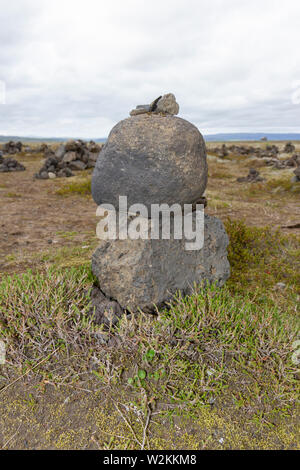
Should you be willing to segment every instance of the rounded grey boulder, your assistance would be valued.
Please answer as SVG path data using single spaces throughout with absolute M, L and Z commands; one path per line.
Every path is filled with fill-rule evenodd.
M 128 206 L 137 203 L 145 204 L 149 211 L 151 204 L 188 204 L 197 201 L 205 191 L 207 182 L 207 167 L 205 143 L 197 127 L 185 120 L 174 116 L 164 116 L 153 114 L 144 114 L 128 118 L 118 123 L 112 130 L 104 147 L 99 155 L 92 178 L 92 195 L 97 204 L 111 204 L 118 210 L 119 196 L 128 196 Z

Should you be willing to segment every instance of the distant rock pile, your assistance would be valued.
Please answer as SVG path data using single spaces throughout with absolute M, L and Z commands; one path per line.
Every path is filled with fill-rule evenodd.
M 285 145 L 284 152 L 287 153 L 293 153 L 295 150 L 295 146 L 290 142 L 289 142 Z
M 245 177 L 241 177 L 237 178 L 237 182 L 242 183 L 246 182 L 247 183 L 260 182 L 265 181 L 264 178 L 261 177 L 259 172 L 255 169 L 254 168 L 250 168 L 248 175 Z
M 23 146 L 22 142 L 19 142 L 9 141 L 2 146 L 2 150 L 4 154 L 8 154 L 13 155 L 18 153 L 22 151 Z
M 73 171 L 81 171 L 86 169 L 95 167 L 98 156 L 104 144 L 96 144 L 95 142 L 91 141 L 87 143 L 81 140 L 71 140 L 64 144 L 60 145 L 55 152 L 47 146 L 43 148 L 46 158 L 44 164 L 35 177 L 39 179 L 52 179 L 58 177 L 69 177 L 73 176 Z
M 25 171 L 26 168 L 20 163 L 16 160 L 11 158 L 12 157 L 5 158 L 4 159 L 3 154 L 4 153 L 0 152 L 0 172 L 8 172 Z
M 284 154 L 295 152 L 295 146 L 289 141 L 284 147 L 282 151 L 279 150 L 278 146 L 269 144 L 264 149 L 258 148 L 260 147 L 235 145 L 226 146 L 226 144 L 210 149 L 210 152 L 217 155 L 218 157 L 223 158 L 229 154 L 247 156 L 262 159 L 267 166 L 270 166 L 278 170 L 290 169 L 295 168 L 294 172 L 295 176 L 292 178 L 292 182 L 299 182 L 300 153 L 294 153 L 290 158 L 280 159 L 280 152 L 284 157 Z M 237 181 L 241 183 L 249 183 L 265 181 L 253 167 L 247 176 L 238 178 Z
M 174 115 L 179 111 L 174 95 L 169 94 L 156 100 L 150 105 L 135 108 L 139 112 L 132 112 L 130 117 L 118 123 L 112 130 L 96 164 L 92 179 L 92 195 L 97 205 L 110 204 L 119 212 L 119 196 L 127 196 L 128 207 L 134 204 L 142 204 L 147 210 L 148 215 L 145 219 L 148 229 L 153 220 L 151 211 L 152 205 L 163 204 L 171 206 L 177 202 L 180 213 L 185 204 L 201 203 L 207 183 L 207 170 L 206 151 L 203 138 L 198 129 L 191 123 Z M 173 298 L 174 293 L 179 290 L 185 294 L 191 293 L 194 284 L 214 282 L 222 286 L 229 276 L 229 264 L 227 258 L 228 238 L 223 225 L 219 219 L 205 215 L 204 246 L 194 251 L 187 251 L 185 247 L 185 237 L 178 239 L 171 230 L 170 239 L 160 238 L 135 239 L 131 238 L 101 241 L 92 258 L 92 271 L 98 278 L 101 294 L 98 299 L 93 291 L 93 304 L 99 317 L 103 316 L 108 305 L 113 315 L 115 309 L 111 302 L 101 307 L 104 301 L 102 294 L 109 300 L 115 301 L 123 310 L 151 312 Z M 190 213 L 194 223 L 197 212 Z M 115 310 L 117 318 L 120 313 Z M 131 219 L 127 213 L 127 220 Z
M 299 181 L 300 183 L 300 164 L 294 171 L 294 175 L 296 175 L 292 178 L 292 182 L 298 183 Z
M 298 153 L 289 158 L 284 160 L 274 159 L 266 160 L 266 165 L 271 166 L 275 168 L 280 170 L 283 169 L 297 167 L 300 165 L 300 154 Z
M 265 149 L 259 147 L 249 146 L 233 145 L 227 146 L 224 144 L 220 147 L 211 148 L 210 152 L 222 158 L 223 158 L 231 154 L 239 156 L 254 156 L 258 158 L 268 158 L 275 157 L 279 152 L 279 148 L 275 145 L 267 145 Z

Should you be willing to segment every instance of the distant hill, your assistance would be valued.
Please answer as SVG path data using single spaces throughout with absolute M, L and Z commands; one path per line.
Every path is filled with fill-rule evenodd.
M 68 140 L 73 139 L 75 138 L 68 137 L 62 138 L 58 138 L 52 137 L 54 138 L 44 137 L 31 137 L 9 136 L 1 136 L 0 134 L 0 142 L 17 141 L 22 141 L 24 144 L 25 142 L 32 143 L 38 143 L 42 142 L 49 143 L 61 142 L 65 142 Z M 92 140 L 96 142 L 105 142 L 107 138 L 100 138 L 96 139 L 80 139 L 86 141 Z
M 264 136 L 270 141 L 295 141 L 300 140 L 300 133 L 220 133 L 216 134 L 205 135 L 204 137 L 207 142 L 214 141 L 218 142 L 219 141 L 260 141 Z
M 212 142 L 245 141 L 260 141 L 264 137 L 266 137 L 268 141 L 300 141 L 300 133 L 220 133 L 216 134 L 203 135 L 207 142 Z M 35 137 L 5 136 L 0 136 L 0 142 L 15 141 L 30 142 L 34 143 L 45 142 L 47 143 L 64 142 L 70 139 L 75 139 L 68 137 L 63 138 Z M 98 142 L 105 142 L 107 138 L 98 138 L 96 139 L 81 139 L 86 141 L 91 140 Z

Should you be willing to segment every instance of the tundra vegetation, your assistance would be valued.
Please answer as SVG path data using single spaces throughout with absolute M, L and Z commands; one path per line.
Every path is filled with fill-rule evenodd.
M 95 323 L 89 313 L 89 292 L 96 281 L 90 270 L 90 257 L 96 246 L 96 207 L 90 196 L 91 169 L 76 172 L 73 178 L 33 179 L 42 166 L 43 152 L 33 151 L 15 153 L 13 157 L 26 167 L 26 171 L 0 174 L 1 221 L 0 262 L 0 338 L 6 346 L 6 361 L 0 368 L 0 448 L 9 449 L 298 449 L 299 366 L 296 346 L 299 335 L 299 182 L 292 181 L 294 167 L 275 168 L 258 156 L 228 151 L 228 155 L 220 155 L 223 145 L 208 144 L 209 179 L 206 194 L 208 201 L 207 213 L 222 218 L 230 239 L 229 254 L 231 277 L 223 288 L 195 286 L 193 295 L 184 297 L 179 294 L 169 306 L 153 315 L 140 314 L 122 318 L 120 322 L 105 329 Z M 238 183 L 237 178 L 247 176 L 250 168 L 258 169 L 263 181 Z M 267 143 L 261 142 L 250 145 L 267 152 Z M 284 160 L 285 143 L 276 143 Z M 300 144 L 295 142 L 295 151 L 300 152 Z

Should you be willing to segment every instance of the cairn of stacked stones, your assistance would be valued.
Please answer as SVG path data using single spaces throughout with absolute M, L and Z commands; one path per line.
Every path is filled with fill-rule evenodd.
M 3 152 L 0 152 L 0 172 L 8 172 L 25 171 L 25 167 L 20 163 L 16 160 L 10 157 L 6 158 L 3 157 Z
M 42 167 L 35 176 L 37 179 L 52 179 L 58 177 L 70 177 L 74 175 L 72 171 L 80 171 L 91 168 L 94 168 L 99 153 L 103 145 L 104 144 L 96 144 L 95 142 L 91 141 L 87 143 L 81 140 L 71 140 L 66 143 L 59 146 L 56 152 L 46 146 L 42 149 L 45 153 L 46 159 Z
M 127 196 L 128 209 L 132 204 L 142 204 L 147 209 L 148 217 L 145 221 L 151 225 L 151 205 L 156 204 L 177 204 L 182 212 L 185 204 L 194 204 L 201 201 L 207 184 L 207 167 L 205 143 L 198 129 L 191 123 L 177 116 L 179 108 L 174 95 L 170 93 L 156 99 L 149 105 L 140 105 L 130 112 L 130 117 L 118 123 L 111 131 L 107 141 L 99 155 L 92 179 L 92 196 L 99 207 L 109 204 L 119 211 L 119 196 Z M 150 312 L 169 301 L 178 290 L 186 294 L 191 292 L 194 284 L 214 282 L 221 286 L 228 279 L 230 270 L 227 255 L 228 238 L 223 225 L 218 218 L 204 215 L 204 246 L 197 251 L 186 251 L 184 239 L 175 239 L 173 231 L 169 239 L 127 239 L 101 240 L 92 258 L 92 269 L 99 282 L 101 296 L 93 295 L 93 304 L 100 317 L 103 313 L 103 296 L 110 301 L 116 302 L 121 309 L 134 312 L 140 309 L 146 312 Z M 191 212 L 194 221 L 197 213 Z
M 22 142 L 18 142 L 10 141 L 3 145 L 2 150 L 4 154 L 8 154 L 13 155 L 21 152 L 23 147 Z
M 289 142 L 285 145 L 284 152 L 287 153 L 293 153 L 295 150 L 295 146 L 290 142 Z
M 237 182 L 241 183 L 245 182 L 247 183 L 260 182 L 264 181 L 264 178 L 261 177 L 259 172 L 255 169 L 254 168 L 250 168 L 248 175 L 245 177 L 241 177 L 237 178 Z
M 296 153 L 291 157 L 285 160 L 273 159 L 266 160 L 266 164 L 275 168 L 278 169 L 294 168 L 299 166 L 300 164 L 300 154 Z

